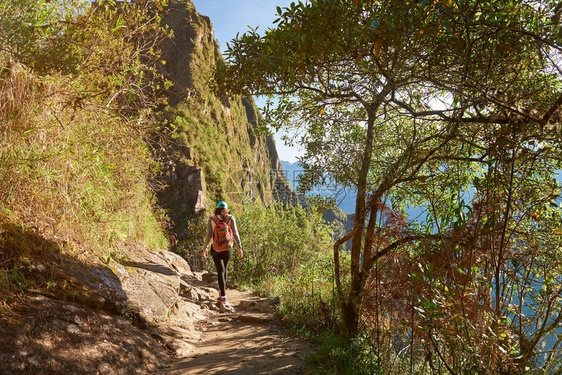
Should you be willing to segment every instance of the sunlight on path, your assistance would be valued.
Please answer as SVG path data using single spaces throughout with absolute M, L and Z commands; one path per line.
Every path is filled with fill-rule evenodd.
M 249 312 L 239 308 L 240 300 L 252 298 L 249 293 L 230 290 L 227 294 L 231 305 L 235 308 L 236 312 L 220 313 L 210 316 L 208 320 L 201 322 L 200 330 L 204 332 L 202 338 L 189 357 L 174 362 L 168 367 L 163 370 L 158 374 L 182 375 L 187 374 L 235 374 L 244 375 L 267 374 L 304 374 L 305 357 L 314 350 L 314 344 L 309 341 L 296 337 L 280 325 L 271 314 Z

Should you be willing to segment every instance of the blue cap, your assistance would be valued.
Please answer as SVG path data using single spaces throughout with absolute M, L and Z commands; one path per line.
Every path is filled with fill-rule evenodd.
M 227 203 L 223 201 L 221 201 L 217 204 L 217 208 L 222 208 L 227 209 L 228 207 Z

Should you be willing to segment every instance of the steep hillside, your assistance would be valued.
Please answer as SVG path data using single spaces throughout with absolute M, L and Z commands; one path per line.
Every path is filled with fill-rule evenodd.
M 164 43 L 162 59 L 167 63 L 160 65 L 161 72 L 174 84 L 168 92 L 169 106 L 161 113 L 162 125 L 159 133 L 155 135 L 158 160 L 164 168 L 160 176 L 162 187 L 158 194 L 159 202 L 167 211 L 173 223 L 172 231 L 178 241 L 175 250 L 185 255 L 200 242 L 201 235 L 199 217 L 221 200 L 227 200 L 235 213 L 244 203 L 250 202 L 267 205 L 276 198 L 286 198 L 292 194 L 282 172 L 273 137 L 260 131 L 260 117 L 252 98 L 237 97 L 230 99 L 218 97 L 211 89 L 209 83 L 218 61 L 222 58 L 208 17 L 199 15 L 190 0 L 175 0 L 169 2 L 169 9 L 163 20 L 173 31 L 173 36 Z
M 202 238 L 200 217 L 220 199 L 229 201 L 235 213 L 246 202 L 269 204 L 282 188 L 291 195 L 282 174 L 276 172 L 279 162 L 272 137 L 259 134 L 259 116 L 251 98 L 222 99 L 215 96 L 207 84 L 219 55 L 209 19 L 198 15 L 191 1 L 170 1 L 161 20 L 152 13 L 162 4 L 157 0 L 122 2 L 116 9 L 105 2 L 91 3 L 91 9 L 69 10 L 63 30 L 46 28 L 28 33 L 29 19 L 20 22 L 19 15 L 33 17 L 49 7 L 50 2 L 12 2 L 13 24 L 9 29 L 0 24 L 0 40 L 24 40 L 26 56 L 17 55 L 22 46 L 6 44 L 0 53 L 0 259 L 0 374 L 146 374 L 168 361 L 167 353 L 188 354 L 189 348 L 177 348 L 177 342 L 197 341 L 191 328 L 208 302 L 214 309 L 216 290 L 195 293 L 194 276 L 184 258 L 166 250 L 171 244 L 196 264 L 188 251 Z M 174 84 L 167 92 L 168 106 L 156 96 L 161 81 L 153 67 L 156 59 L 160 60 L 159 71 Z M 45 56 L 46 47 L 53 47 L 51 65 L 39 67 L 29 63 Z M 54 0 L 50 25 L 58 25 L 64 9 Z M 164 37 L 163 56 L 157 57 L 151 47 Z M 174 36 L 165 35 L 154 20 L 173 29 Z M 166 237 L 171 232 L 177 243 Z

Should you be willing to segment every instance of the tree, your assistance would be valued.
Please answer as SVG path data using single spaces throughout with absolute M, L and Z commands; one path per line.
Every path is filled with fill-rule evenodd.
M 75 67 L 77 56 L 72 52 L 73 44 L 69 37 L 72 33 L 79 10 L 87 8 L 86 1 L 82 0 L 37 1 L 25 0 L 18 1 L 0 0 L 0 13 L 2 17 L 0 24 L 0 56 L 4 59 L 8 59 L 13 63 L 20 63 L 42 74 L 54 71 L 70 72 Z
M 520 175 L 516 162 L 528 159 L 525 153 L 539 154 L 544 166 L 553 164 L 557 150 L 541 151 L 544 144 L 557 145 L 559 135 L 549 130 L 559 120 L 562 101 L 560 61 L 556 54 L 560 51 L 560 6 L 555 2 L 530 3 L 525 1 L 419 1 L 317 0 L 278 9 L 277 27 L 260 36 L 255 29 L 232 41 L 226 52 L 228 65 L 219 68 L 215 84 L 224 91 L 251 94 L 279 95 L 278 102 L 266 109 L 266 117 L 274 126 L 300 129 L 307 152 L 303 159 L 307 175 L 304 180 L 309 186 L 319 182 L 326 175 L 344 186 L 355 186 L 357 193 L 354 226 L 350 233 L 335 244 L 334 252 L 338 292 L 341 300 L 344 335 L 352 338 L 358 331 L 366 283 L 383 258 L 397 249 L 419 251 L 430 248 L 452 249 L 464 245 L 459 238 L 460 228 L 470 230 L 476 209 L 502 214 L 486 215 L 489 242 L 483 244 L 484 232 L 472 232 L 479 247 L 492 253 L 486 276 L 493 275 L 489 292 L 495 294 L 494 303 L 487 299 L 497 318 L 503 316 L 507 305 L 501 298 L 502 285 L 509 271 L 505 267 L 517 228 L 512 224 L 521 213 L 515 211 L 516 191 L 529 176 Z M 400 204 L 430 204 L 432 216 L 424 231 L 401 219 Z M 352 239 L 350 285 L 344 286 L 339 280 L 339 247 L 346 239 Z M 462 195 L 476 187 L 474 177 L 490 183 L 468 202 L 461 202 Z M 550 176 L 547 167 L 534 169 L 525 164 L 529 174 L 541 181 Z M 542 201 L 536 190 L 534 195 L 524 197 L 534 202 Z M 530 147 L 528 142 L 534 142 L 542 147 Z

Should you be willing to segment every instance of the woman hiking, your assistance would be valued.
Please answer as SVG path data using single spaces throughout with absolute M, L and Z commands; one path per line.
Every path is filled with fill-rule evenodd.
M 220 294 L 217 300 L 223 303 L 227 301 L 225 289 L 227 278 L 227 265 L 232 253 L 232 247 L 234 240 L 238 248 L 238 257 L 241 258 L 243 254 L 242 247 L 234 216 L 228 214 L 228 206 L 226 202 L 222 201 L 218 203 L 213 216 L 209 217 L 208 221 L 203 253 L 204 258 L 208 258 L 208 248 L 212 239 L 211 251 L 211 255 L 215 264 L 218 276 L 218 281 Z

